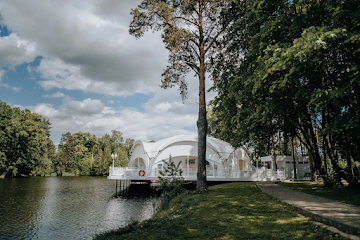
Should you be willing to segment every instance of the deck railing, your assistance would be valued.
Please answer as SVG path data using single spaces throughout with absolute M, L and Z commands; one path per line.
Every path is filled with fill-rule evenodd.
M 207 170 L 207 180 L 218 181 L 216 180 L 223 181 L 231 180 L 246 181 L 256 181 L 277 180 L 281 180 L 285 179 L 285 172 L 280 170 L 276 171 L 269 169 L 263 171 L 260 169 L 255 169 L 248 171 L 222 170 L 214 170 L 210 169 L 212 170 Z M 142 169 L 126 167 L 110 167 L 109 172 L 109 179 L 139 180 L 157 180 L 160 174 L 158 169 Z M 197 176 L 197 169 L 189 169 L 191 170 L 184 169 L 182 175 L 185 180 L 196 180 Z

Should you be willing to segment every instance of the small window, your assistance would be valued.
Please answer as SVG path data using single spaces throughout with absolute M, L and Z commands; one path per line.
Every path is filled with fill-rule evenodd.
M 158 170 L 162 171 L 162 164 L 158 164 Z
M 189 159 L 188 161 L 189 165 L 195 164 L 196 160 L 194 159 Z
M 290 164 L 290 162 L 285 162 L 288 164 Z

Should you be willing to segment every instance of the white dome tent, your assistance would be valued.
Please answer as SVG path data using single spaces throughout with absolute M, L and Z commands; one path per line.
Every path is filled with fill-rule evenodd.
M 180 167 L 183 171 L 182 175 L 186 180 L 195 181 L 197 173 L 198 144 L 197 135 L 178 135 L 173 137 L 168 138 L 155 142 L 146 142 L 139 140 L 135 142 L 131 150 L 131 155 L 129 161 L 128 167 L 124 168 L 114 167 L 110 167 L 108 179 L 138 180 L 143 181 L 158 180 L 159 170 L 162 170 L 164 162 L 168 161 L 170 156 L 177 165 L 180 162 Z M 252 168 L 251 162 L 248 152 L 245 147 L 234 149 L 230 144 L 215 138 L 208 136 L 206 145 L 207 181 L 254 181 L 258 180 L 258 174 L 256 170 Z M 271 176 L 271 180 L 275 180 L 279 176 Z

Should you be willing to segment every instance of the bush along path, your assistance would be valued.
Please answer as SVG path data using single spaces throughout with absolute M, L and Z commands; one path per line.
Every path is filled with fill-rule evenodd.
M 345 239 L 338 234 L 330 231 L 320 226 L 313 224 L 309 218 L 299 216 L 295 209 L 283 204 L 261 192 L 252 181 L 245 183 L 233 183 L 211 186 L 207 192 L 200 193 L 187 191 L 174 198 L 170 203 L 168 208 L 160 210 L 150 219 L 139 222 L 133 222 L 122 228 L 101 234 L 95 237 L 96 240 L 107 239 L 223 239 L 340 239 Z

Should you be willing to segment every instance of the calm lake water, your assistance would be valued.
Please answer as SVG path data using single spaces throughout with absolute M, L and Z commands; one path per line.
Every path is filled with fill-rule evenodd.
M 153 214 L 152 199 L 149 198 L 127 199 L 120 197 L 115 197 L 115 181 L 108 180 L 104 177 L 38 177 L 36 178 L 12 179 L 0 179 L 0 239 L 91 239 L 96 234 L 107 230 L 114 229 L 126 225 L 133 220 L 140 221 L 149 217 Z

